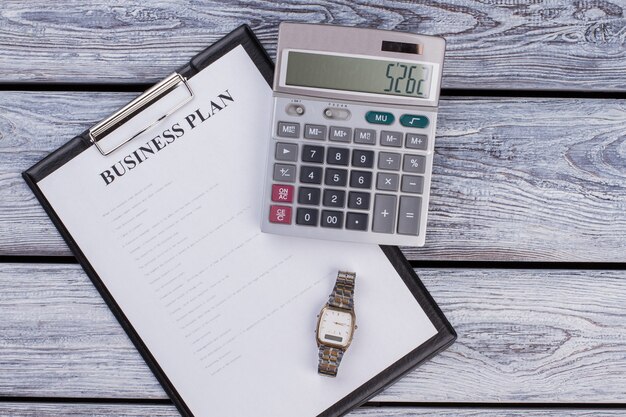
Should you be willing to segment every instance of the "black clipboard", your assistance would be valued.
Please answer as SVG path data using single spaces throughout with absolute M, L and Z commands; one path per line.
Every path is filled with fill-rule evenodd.
M 199 53 L 173 74 L 150 89 L 111 117 L 77 136 L 23 173 L 23 177 L 79 262 L 133 343 L 182 415 L 186 417 L 195 417 L 176 388 L 169 379 L 122 310 L 110 293 L 38 186 L 38 182 L 91 146 L 97 146 L 102 154 L 108 153 L 98 145 L 99 137 L 113 130 L 129 118 L 137 106 L 146 104 L 146 94 L 153 103 L 171 90 L 172 86 L 178 86 L 239 45 L 244 48 L 268 84 L 272 86 L 273 70 L 273 62 L 248 26 L 242 25 L 211 46 Z M 409 371 L 452 344 L 456 338 L 456 333 L 426 289 L 400 250 L 393 246 L 380 246 L 405 283 L 437 330 L 437 334 L 329 408 L 317 417 L 339 416 L 362 404 Z M 136 134 L 143 133 L 147 128 Z

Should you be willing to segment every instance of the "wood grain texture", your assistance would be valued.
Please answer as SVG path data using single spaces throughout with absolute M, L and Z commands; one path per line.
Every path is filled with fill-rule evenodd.
M 447 98 L 441 102 L 426 243 L 425 248 L 405 248 L 404 252 L 410 259 L 457 260 L 624 262 L 626 257 L 626 104 L 623 100 Z M 135 93 L 0 92 L 0 255 L 69 255 L 69 251 L 19 174 L 70 138 L 130 100 Z
M 16 402 L 18 403 L 0 403 L 0 416 L 23 417 L 161 417 L 175 417 L 180 416 L 174 406 L 168 405 L 107 404 L 37 403 Z M 582 409 L 567 410 L 564 414 L 563 410 L 539 409 L 522 410 L 500 409 L 487 409 L 483 408 L 473 409 L 418 407 L 397 408 L 385 407 L 362 407 L 346 415 L 346 417 L 485 417 L 560 417 L 565 415 L 573 417 L 617 417 L 625 415 L 623 410 Z
M 626 271 L 603 271 L 431 269 L 417 272 L 458 333 L 458 341 L 448 350 L 409 374 L 376 397 L 373 401 L 465 403 L 626 403 Z M 0 264 L 0 396 L 12 396 L 162 399 L 166 396 L 78 265 L 16 264 Z
M 21 172 L 27 169 L 64 143 L 96 122 L 110 114 L 138 95 L 138 93 L 74 93 L 0 92 L 0 255 L 71 255 L 69 250 L 37 200 L 21 177 Z
M 436 2 L 342 0 L 307 2 L 291 1 L 158 1 L 147 3 L 140 1 L 99 0 L 86 3 L 77 3 L 71 0 L 47 1 L 4 0 L 0 6 L 0 82 L 128 83 L 153 82 L 168 74 L 196 53 L 242 23 L 250 24 L 270 52 L 274 55 L 278 24 L 282 21 L 317 22 L 407 31 L 443 36 L 448 40 L 443 87 L 452 88 L 539 89 L 626 90 L 626 33 L 625 2 L 621 0 L 590 1 L 544 0 L 529 1 L 459 0 Z

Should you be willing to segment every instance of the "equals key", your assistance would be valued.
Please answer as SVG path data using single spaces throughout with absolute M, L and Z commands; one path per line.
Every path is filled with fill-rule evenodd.
M 419 231 L 420 213 L 422 201 L 421 197 L 405 196 L 401 196 L 400 199 L 398 214 L 398 226 L 397 231 L 399 234 L 412 235 L 418 235 Z

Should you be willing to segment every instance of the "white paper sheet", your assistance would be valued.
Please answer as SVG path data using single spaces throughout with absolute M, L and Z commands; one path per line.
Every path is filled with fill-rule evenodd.
M 282 237 L 260 233 L 259 215 L 270 119 L 271 90 L 241 45 L 189 80 L 197 97 L 150 132 L 141 135 L 108 157 L 103 157 L 93 146 L 38 183 L 40 188 L 187 405 L 196 416 L 314 417 L 436 334 L 436 330 L 378 246 Z M 338 268 L 357 272 L 355 305 L 358 328 L 335 379 L 317 375 L 316 317 L 332 289 Z M 126 171 L 119 177 L 111 167 L 119 160 Z M 123 129 L 114 133 L 123 137 Z

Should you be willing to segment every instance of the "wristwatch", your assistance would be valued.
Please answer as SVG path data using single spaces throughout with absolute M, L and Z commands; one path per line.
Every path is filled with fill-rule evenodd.
M 319 353 L 318 374 L 335 377 L 344 353 L 350 345 L 356 328 L 354 308 L 354 289 L 356 274 L 352 272 L 339 271 L 335 285 L 327 304 L 321 309 L 318 319 L 316 337 Z

